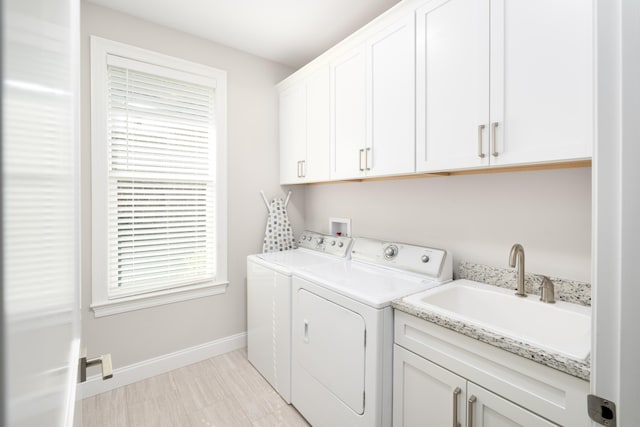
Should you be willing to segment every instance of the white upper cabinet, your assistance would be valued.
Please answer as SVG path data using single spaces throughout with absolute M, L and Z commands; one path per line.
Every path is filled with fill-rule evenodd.
M 369 156 L 367 167 L 367 175 L 376 176 L 411 173 L 415 171 L 415 30 L 414 17 L 409 13 L 404 18 L 376 34 L 367 42 L 368 66 L 368 84 L 370 88 L 368 111 L 370 138 L 368 142 Z
M 306 126 L 306 146 L 307 150 L 303 173 L 305 181 L 310 182 L 325 181 L 330 179 L 330 85 L 330 71 L 329 66 L 325 65 L 309 76 L 306 84 L 307 96 L 306 111 L 307 115 Z
M 591 158 L 594 135 L 593 0 L 404 0 L 280 84 L 281 184 L 303 183 L 422 173 L 587 160 Z
M 587 0 L 543 0 L 510 2 L 503 0 L 491 0 L 491 85 L 490 124 L 497 123 L 495 151 L 497 156 L 492 154 L 491 163 L 500 165 L 591 158 L 594 138 L 593 37 L 593 3 Z
M 374 32 L 361 44 L 331 62 L 332 78 L 332 166 L 331 179 L 343 179 L 411 173 L 415 171 L 414 157 L 415 145 L 415 85 L 414 81 L 415 69 L 415 26 L 412 14 L 407 13 L 400 19 Z
M 458 169 L 470 166 L 486 166 L 490 162 L 485 153 L 482 157 L 478 155 L 487 152 L 486 129 L 489 119 L 489 4 L 487 0 L 441 0 L 431 2 L 416 11 L 417 29 L 417 87 L 417 137 L 416 141 L 417 169 L 421 171 Z
M 306 159 L 306 87 L 303 81 L 303 83 L 292 86 L 281 92 L 279 97 L 280 129 L 280 180 L 281 184 L 295 183 L 302 181 L 301 170 L 302 169 L 301 162 Z
M 290 184 L 323 181 L 330 179 L 330 71 L 328 65 L 318 69 L 304 78 L 297 81 L 280 90 L 280 184 Z
M 417 171 L 436 171 L 483 167 L 490 165 L 514 165 L 585 159 L 591 158 L 593 139 L 593 73 L 592 2 L 582 0 L 557 1 L 551 0 L 507 2 L 503 0 L 434 0 L 417 10 Z
M 366 100 L 366 66 L 365 51 L 364 46 L 349 52 L 331 63 L 332 117 L 331 164 L 331 179 L 344 179 L 364 176 L 365 164 L 364 153 L 367 139 Z

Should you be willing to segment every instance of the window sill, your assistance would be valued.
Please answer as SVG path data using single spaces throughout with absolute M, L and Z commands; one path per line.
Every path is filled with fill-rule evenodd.
M 220 282 L 211 284 L 191 286 L 166 290 L 145 294 L 116 299 L 109 301 L 95 303 L 90 306 L 93 311 L 96 318 L 162 305 L 225 293 L 229 283 L 227 282 Z

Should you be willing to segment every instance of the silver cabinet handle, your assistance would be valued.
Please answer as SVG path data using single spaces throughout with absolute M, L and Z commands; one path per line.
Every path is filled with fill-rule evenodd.
M 301 178 L 307 177 L 306 176 L 306 160 L 302 160 L 301 162 L 300 160 L 301 166 Z
M 483 152 L 482 139 L 483 141 L 483 131 L 486 125 L 482 124 L 478 126 L 478 157 L 480 158 L 484 158 L 485 154 Z
M 362 157 L 365 150 L 364 149 L 360 149 L 359 152 L 359 169 L 360 171 L 364 171 L 365 169 L 363 167 Z
M 369 164 L 369 157 L 371 152 L 371 148 L 366 148 L 365 155 L 365 168 L 367 171 L 371 170 L 371 168 Z
M 499 154 L 496 149 L 497 144 L 496 143 L 496 128 L 498 127 L 499 123 L 494 121 L 491 125 L 491 155 L 495 157 L 497 157 Z
M 453 391 L 453 427 L 460 427 L 460 423 L 458 421 L 458 397 L 461 393 L 461 389 L 457 386 Z
M 305 343 L 307 343 L 309 342 L 309 338 L 308 334 L 309 324 L 308 320 L 305 319 L 304 322 L 304 337 L 303 339 Z
M 297 164 L 297 177 L 300 178 L 301 178 L 301 161 L 298 161 Z
M 468 400 L 467 411 L 467 427 L 473 427 L 473 425 L 474 405 L 477 399 L 476 397 L 472 395 Z
M 86 348 L 82 348 L 79 361 L 79 382 L 82 383 L 86 381 L 86 372 L 88 367 L 100 364 L 102 368 L 102 379 L 105 380 L 109 379 L 113 377 L 112 363 L 110 354 L 106 354 L 92 359 L 88 359 L 86 355 Z

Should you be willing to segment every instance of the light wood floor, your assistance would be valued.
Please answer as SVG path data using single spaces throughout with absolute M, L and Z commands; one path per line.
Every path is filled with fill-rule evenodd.
M 247 360 L 246 348 L 225 354 L 83 400 L 83 427 L 101 427 L 105 426 L 124 427 L 148 426 L 152 427 L 169 426 L 173 427 L 228 426 L 308 426 L 303 417 L 291 406 L 286 404 Z

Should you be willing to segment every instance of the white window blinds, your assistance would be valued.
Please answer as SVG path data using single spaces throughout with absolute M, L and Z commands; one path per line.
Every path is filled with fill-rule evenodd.
M 215 156 L 214 84 L 204 84 L 206 79 L 170 69 L 108 55 L 107 77 L 108 213 L 109 293 L 111 297 L 124 296 L 152 291 L 213 281 L 216 275 Z

